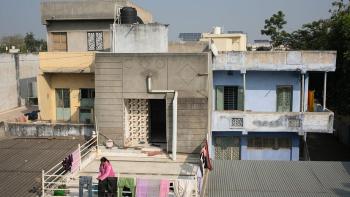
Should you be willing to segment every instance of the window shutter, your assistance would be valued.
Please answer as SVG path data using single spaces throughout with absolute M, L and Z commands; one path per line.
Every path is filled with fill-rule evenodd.
M 224 110 L 224 86 L 216 86 L 216 110 Z
M 244 92 L 243 87 L 238 87 L 238 93 L 237 106 L 237 110 L 244 111 Z

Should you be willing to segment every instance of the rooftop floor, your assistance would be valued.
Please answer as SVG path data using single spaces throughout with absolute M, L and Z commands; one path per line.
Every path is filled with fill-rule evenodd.
M 61 161 L 71 152 L 78 147 L 78 144 L 84 141 L 81 139 L 47 139 L 43 138 L 31 139 L 16 138 L 12 139 L 0 139 L 0 192 L 1 196 L 22 197 L 26 197 L 37 196 L 37 194 L 29 191 L 35 186 L 36 187 L 40 186 L 42 170 L 47 170 L 49 169 Z

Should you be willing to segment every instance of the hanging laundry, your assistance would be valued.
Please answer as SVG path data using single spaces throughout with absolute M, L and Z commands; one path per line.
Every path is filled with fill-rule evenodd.
M 70 171 L 72 166 L 73 158 L 71 153 L 70 155 L 69 155 L 62 161 L 62 165 L 65 171 Z
M 133 178 L 126 178 L 121 177 L 118 181 L 118 197 L 128 196 L 133 197 L 135 197 L 135 179 Z
M 168 180 L 167 180 L 164 179 L 160 181 L 160 190 L 159 197 L 168 197 L 170 185 L 170 181 Z
M 110 197 L 117 197 L 117 186 L 118 178 L 116 177 L 108 177 L 107 180 L 107 196 Z
M 160 180 L 141 179 L 140 179 L 137 179 L 136 186 L 136 196 L 139 197 L 154 197 L 159 196 L 160 192 Z
M 197 180 L 198 192 L 201 193 L 202 185 L 203 176 L 201 168 L 198 168 L 196 175 L 197 176 Z
M 76 150 L 71 154 L 72 156 L 72 161 L 71 172 L 74 173 L 78 171 L 80 166 L 80 152 L 78 148 L 77 150 Z
M 194 180 L 178 179 L 174 182 L 174 192 L 176 197 L 190 197 L 197 196 L 196 192 L 196 188 L 197 186 L 195 181 Z

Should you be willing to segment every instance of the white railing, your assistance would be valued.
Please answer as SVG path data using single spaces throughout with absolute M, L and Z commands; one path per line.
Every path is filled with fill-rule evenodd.
M 82 162 L 83 161 L 88 159 L 86 158 L 92 151 L 96 150 L 98 143 L 97 145 L 98 139 L 98 135 L 93 135 L 93 137 L 82 145 L 79 144 L 77 149 L 72 152 L 71 154 L 77 153 L 76 157 L 73 157 L 72 165 L 72 169 L 73 167 L 75 168 L 68 171 L 63 167 L 62 162 L 60 162 L 50 169 L 46 171 L 42 170 L 42 197 L 47 196 L 53 196 L 50 194 L 54 191 L 58 191 L 59 190 L 63 191 L 67 191 L 71 190 L 68 188 L 62 187 L 64 188 L 60 188 L 58 187 L 63 185 L 67 186 L 68 181 L 78 172 L 81 170 Z M 76 158 L 76 160 L 73 159 Z

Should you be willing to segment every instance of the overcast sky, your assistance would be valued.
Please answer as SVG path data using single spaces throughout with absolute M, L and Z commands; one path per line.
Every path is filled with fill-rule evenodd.
M 232 30 L 243 31 L 247 33 L 250 41 L 263 38 L 260 34 L 260 30 L 263 28 L 264 20 L 281 9 L 286 15 L 287 24 L 285 29 L 288 31 L 298 29 L 302 24 L 323 18 L 329 17 L 328 9 L 330 9 L 332 0 L 134 0 L 134 2 L 152 12 L 156 21 L 161 23 L 170 24 L 170 40 L 176 40 L 179 32 L 207 32 L 211 30 L 213 26 L 222 26 L 225 31 Z M 44 26 L 41 25 L 40 16 L 40 0 L 0 0 L 0 37 L 7 35 L 18 34 L 24 34 L 27 32 L 32 32 L 39 37 L 46 38 Z

